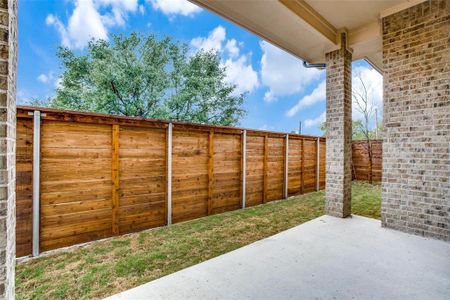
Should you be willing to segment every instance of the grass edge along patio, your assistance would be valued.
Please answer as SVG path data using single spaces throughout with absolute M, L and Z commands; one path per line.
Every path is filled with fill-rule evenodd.
M 172 225 L 172 226 L 152 229 L 95 242 L 83 247 L 45 255 L 18 265 L 16 281 L 18 299 L 43 298 L 68 299 L 81 299 L 100 298 L 114 294 L 188 267 L 288 229 L 323 215 L 324 209 L 324 191 L 291 197 L 285 200 L 276 201 L 248 208 L 205 217 Z M 355 180 L 353 184 L 353 214 L 380 219 L 381 191 L 380 185 L 373 185 Z

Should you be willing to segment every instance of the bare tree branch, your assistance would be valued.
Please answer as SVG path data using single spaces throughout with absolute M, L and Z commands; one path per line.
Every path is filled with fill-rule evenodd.
M 362 77 L 361 74 L 357 74 L 356 79 L 358 81 L 360 89 L 354 87 L 352 91 L 353 103 L 356 104 L 355 109 L 361 113 L 363 117 L 363 122 L 359 125 L 362 132 L 366 140 L 366 147 L 369 158 L 368 175 L 368 179 L 370 183 L 372 183 L 373 173 L 373 158 L 372 147 L 370 139 L 370 120 L 373 114 L 373 105 L 371 97 L 371 92 L 372 88 L 369 83 L 366 83 Z

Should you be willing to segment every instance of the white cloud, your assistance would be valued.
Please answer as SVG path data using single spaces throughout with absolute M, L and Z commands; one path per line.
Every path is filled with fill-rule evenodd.
M 51 14 L 46 17 L 46 24 L 49 26 L 54 26 L 60 35 L 62 45 L 70 48 L 83 49 L 91 39 L 108 39 L 108 28 L 116 26 L 124 26 L 129 13 L 137 12 L 138 6 L 138 0 L 77 0 L 73 11 L 68 20 L 68 24 L 64 25 L 57 16 Z M 103 14 L 100 13 L 100 9 L 107 11 Z
M 49 71 L 47 74 L 43 73 L 38 76 L 37 79 L 39 81 L 44 84 L 51 83 L 55 81 L 56 81 L 57 77 L 56 79 L 54 72 L 53 71 Z
M 271 102 L 276 101 L 277 97 L 289 95 L 300 92 L 309 84 L 320 77 L 323 71 L 313 68 L 310 69 L 303 67 L 301 60 L 274 46 L 263 40 L 260 44 L 263 54 L 261 60 L 261 83 L 269 88 L 265 95 L 264 100 L 267 102 Z
M 249 92 L 253 90 L 258 87 L 259 83 L 257 73 L 253 68 L 251 64 L 248 63 L 246 56 L 240 56 L 237 60 L 229 59 L 222 63 L 226 68 L 226 77 L 225 79 L 228 83 L 236 85 L 236 92 L 240 94 L 240 93 Z
M 37 81 L 38 80 L 43 83 L 47 83 L 48 82 L 50 78 L 45 74 L 41 74 L 37 77 Z
M 311 93 L 303 97 L 299 100 L 297 104 L 287 111 L 286 115 L 289 117 L 292 117 L 302 109 L 306 107 L 312 106 L 317 103 L 326 100 L 326 82 L 324 79 Z
M 154 10 L 159 10 L 166 15 L 171 16 L 180 15 L 187 16 L 191 16 L 201 11 L 202 9 L 196 5 L 191 3 L 186 0 L 147 0 L 152 6 Z
M 228 40 L 225 46 L 226 49 L 231 57 L 235 57 L 239 56 L 239 53 L 240 51 L 237 45 L 237 41 L 234 39 L 230 39 L 232 40 Z
M 362 66 L 353 69 L 352 84 L 352 89 L 357 91 L 362 89 L 362 85 L 358 77 L 361 77 L 369 92 L 369 103 L 370 107 L 378 109 L 379 114 L 382 113 L 383 105 L 383 79 L 381 74 L 380 74 L 374 69 Z M 311 106 L 319 102 L 326 100 L 326 82 L 322 81 L 312 92 L 299 100 L 297 104 L 290 109 L 286 114 L 289 118 L 298 113 L 303 108 Z M 305 127 L 313 127 L 319 125 L 325 121 L 326 115 L 324 111 L 319 117 L 308 119 L 304 122 Z M 356 108 L 355 100 L 353 100 L 352 107 L 352 116 L 354 120 L 360 119 L 364 116 Z
M 145 13 L 145 9 L 144 5 L 139 5 L 139 11 L 143 16 Z
M 60 34 L 63 46 L 71 48 L 82 48 L 87 44 L 90 39 L 107 39 L 107 31 L 102 21 L 101 15 L 99 13 L 96 9 L 92 0 L 86 0 L 82 1 L 80 0 L 75 3 L 75 7 L 72 14 L 69 18 L 68 25 L 66 26 L 60 21 L 58 17 L 51 15 L 48 16 L 46 20 L 47 25 L 54 25 L 59 33 Z
M 51 71 L 46 74 L 44 73 L 40 74 L 37 78 L 37 80 L 44 84 L 53 84 L 56 89 L 61 87 L 62 81 L 62 77 L 55 76 L 54 72 L 52 71 Z
M 377 71 L 375 69 L 362 66 L 360 66 L 353 69 L 352 76 L 352 87 L 353 91 L 360 92 L 363 88 L 360 78 L 361 78 L 368 91 L 369 103 L 369 107 L 373 110 L 377 107 L 379 115 L 383 110 L 383 78 L 381 74 Z M 363 117 L 362 113 L 358 110 L 354 98 L 353 100 L 352 107 L 352 111 L 353 119 L 362 119 Z
M 310 119 L 306 119 L 304 122 L 304 126 L 307 128 L 308 128 L 312 127 L 317 126 L 326 121 L 326 112 L 323 112 L 322 114 L 315 118 Z
M 218 26 L 209 33 L 207 37 L 197 37 L 191 40 L 191 46 L 197 51 L 202 49 L 207 51 L 212 50 L 217 51 L 222 57 L 221 65 L 226 68 L 226 81 L 231 84 L 236 85 L 236 92 L 239 93 L 250 92 L 259 86 L 259 81 L 257 72 L 254 69 L 249 58 L 251 54 L 240 55 L 240 50 L 238 45 L 243 45 L 234 39 L 227 40 L 225 27 Z
M 135 11 L 138 7 L 138 0 L 94 0 L 95 4 L 99 6 L 110 6 L 114 8 L 120 8 L 126 11 Z M 82 0 L 85 1 L 87 0 Z
M 191 45 L 197 50 L 198 50 L 202 49 L 206 51 L 214 50 L 215 51 L 222 51 L 222 45 L 226 38 L 226 33 L 225 28 L 221 26 L 217 26 L 214 30 L 209 33 L 209 34 L 206 38 L 202 37 L 197 37 L 193 39 L 192 38 Z
M 46 20 L 46 24 L 49 26 L 53 25 L 56 29 L 58 32 L 60 36 L 62 45 L 68 47 L 70 46 L 70 42 L 69 38 L 68 33 L 63 23 L 55 16 L 51 14 L 47 16 Z
M 52 25 L 56 23 L 56 19 L 54 15 L 50 14 L 46 17 L 46 24 L 48 25 Z
M 102 16 L 103 21 L 105 25 L 110 27 L 115 26 L 124 26 L 126 22 L 127 15 L 131 12 L 136 12 L 138 9 L 138 0 L 94 0 L 94 4 L 95 4 L 97 8 L 106 7 L 110 7 L 111 11 Z

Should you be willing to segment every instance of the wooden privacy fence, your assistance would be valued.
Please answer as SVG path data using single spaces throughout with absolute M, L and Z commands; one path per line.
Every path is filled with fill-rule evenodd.
M 37 255 L 43 251 L 183 221 L 285 198 L 291 195 L 315 191 L 325 187 L 325 138 L 225 127 L 200 125 L 135 118 L 27 107 L 17 107 L 17 210 L 16 244 L 18 256 Z
M 366 141 L 353 141 L 352 146 L 352 153 L 353 175 L 353 179 L 360 180 L 369 180 L 369 159 L 367 143 Z M 371 140 L 372 154 L 372 179 L 377 182 L 381 181 L 382 171 L 382 140 Z

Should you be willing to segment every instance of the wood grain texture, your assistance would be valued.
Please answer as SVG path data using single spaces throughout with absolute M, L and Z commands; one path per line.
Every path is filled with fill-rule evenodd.
M 212 129 L 209 133 L 208 150 L 208 200 L 207 207 L 208 205 L 208 210 L 207 214 L 210 215 L 212 212 L 212 206 L 214 187 L 214 132 Z
M 118 236 L 119 232 L 119 218 L 118 214 L 119 206 L 119 146 L 119 129 L 120 131 L 119 125 L 112 125 L 112 162 L 111 166 L 112 176 L 112 233 Z
M 302 181 L 303 193 L 307 193 L 316 191 L 316 157 L 317 159 L 316 150 L 316 140 L 309 140 L 303 139 L 303 154 L 302 159 L 303 165 L 302 169 L 303 173 Z
M 305 167 L 304 169 L 305 163 L 305 139 L 302 138 L 301 141 L 301 170 L 300 174 L 301 178 L 300 187 L 300 193 L 303 194 L 304 192 L 305 174 L 304 175 Z
M 259 204 L 263 203 L 264 170 L 264 136 L 247 135 L 247 157 L 246 180 L 246 206 L 248 207 Z
M 213 182 L 212 205 L 212 213 L 218 213 L 238 209 L 241 207 L 241 139 L 240 135 L 220 134 L 214 133 L 213 168 Z
M 369 162 L 368 147 L 366 141 L 354 141 L 352 144 L 352 158 L 353 168 L 352 172 L 353 176 L 353 179 L 366 181 L 369 180 Z M 372 176 L 373 181 L 377 182 L 381 182 L 382 172 L 382 140 L 371 140 L 372 154 Z
M 40 244 L 43 251 L 95 240 L 114 235 L 137 231 L 167 224 L 167 162 L 168 122 L 163 121 L 54 110 L 44 110 L 41 128 L 41 173 Z M 284 198 L 285 156 L 285 134 L 248 129 L 246 143 L 246 170 L 243 174 L 242 130 L 238 128 L 181 123 L 174 122 L 172 141 L 172 219 L 174 223 L 241 208 L 242 202 L 242 178 L 246 178 L 246 206 L 251 206 Z M 32 119 L 28 114 L 32 109 L 19 107 L 17 123 L 17 165 L 16 244 L 18 256 L 31 254 L 32 224 Z M 316 137 L 289 134 L 288 194 L 292 195 L 315 190 L 316 166 Z M 325 184 L 325 139 L 321 139 L 320 159 L 320 183 L 322 189 Z
M 264 151 L 263 170 L 263 203 L 266 203 L 267 201 L 267 197 L 268 173 L 268 157 L 269 153 L 268 144 L 269 141 L 268 140 L 269 138 L 267 134 L 264 137 Z
M 169 175 L 170 177 L 169 170 L 169 137 L 170 131 L 168 126 L 165 131 L 165 180 L 164 185 L 165 189 L 164 193 L 165 193 L 164 213 L 165 217 L 165 225 L 169 225 L 169 218 L 168 214 L 169 208 Z
M 320 144 L 320 189 L 324 189 L 325 187 L 326 167 L 326 143 L 325 139 L 321 139 Z
M 32 172 L 33 168 L 33 124 L 32 120 L 22 120 L 21 122 L 17 122 L 16 133 L 16 254 L 18 257 L 28 255 L 32 253 L 32 201 L 32 180 L 33 176 Z
M 173 223 L 175 223 L 200 217 L 206 216 L 208 212 L 208 193 L 209 185 L 208 168 L 209 136 L 209 132 L 185 131 L 174 126 L 173 131 L 173 156 L 172 154 L 173 164 L 172 170 L 173 176 L 172 185 L 173 195 L 172 197 Z
M 283 199 L 283 193 L 284 175 L 284 160 L 285 152 L 284 148 L 285 140 L 284 136 L 277 137 L 267 137 L 266 154 L 266 193 L 267 193 L 265 201 L 267 202 L 276 200 Z
M 111 170 L 112 158 L 111 152 L 112 138 L 112 128 L 107 125 L 77 124 L 65 122 L 42 120 L 41 131 L 41 212 L 40 220 L 41 226 L 41 250 L 44 251 L 106 237 L 112 235 L 112 174 Z
M 301 185 L 301 139 L 293 139 L 290 135 L 289 140 L 289 148 L 288 171 L 288 196 L 296 195 L 300 193 Z
M 245 155 L 244 151 L 246 151 L 244 144 L 244 134 L 241 134 L 240 137 L 240 163 L 240 184 L 239 182 L 240 188 L 240 196 L 241 208 L 245 207 L 244 206 L 244 198 L 245 196 L 243 192 L 244 192 L 244 188 L 243 186 L 246 179 L 246 172 L 244 171 L 246 167 L 246 163 L 244 160 L 244 155 Z
M 143 128 L 128 126 L 120 126 L 120 187 L 119 224 L 121 233 L 138 231 L 144 229 L 166 224 L 166 171 L 167 166 L 166 155 L 166 129 L 160 128 Z

